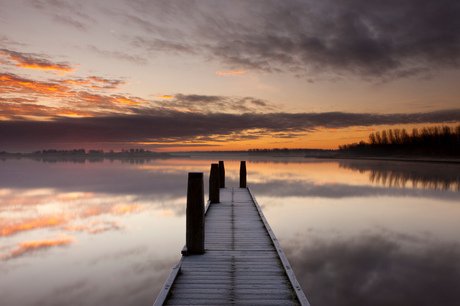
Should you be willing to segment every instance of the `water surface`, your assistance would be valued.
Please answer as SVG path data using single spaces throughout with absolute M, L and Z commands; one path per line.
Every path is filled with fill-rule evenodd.
M 320 160 L 300 158 L 245 158 L 247 162 L 248 182 L 283 248 L 309 301 L 314 305 L 457 305 L 460 299 L 457 288 L 460 281 L 460 165 L 346 160 Z M 28 159 L 7 159 L 0 162 L 0 305 L 151 305 L 173 267 L 180 258 L 180 251 L 185 241 L 185 198 L 188 172 L 204 172 L 207 181 L 211 163 L 218 160 L 202 158 L 151 160 L 106 160 L 40 161 Z M 237 186 L 240 158 L 221 157 L 225 161 L 227 186 Z

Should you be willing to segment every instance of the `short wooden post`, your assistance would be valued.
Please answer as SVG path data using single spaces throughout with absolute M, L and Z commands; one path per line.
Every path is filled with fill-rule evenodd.
M 246 165 L 246 161 L 241 161 L 240 168 L 240 188 L 246 188 L 247 186 L 247 178 Z
M 224 161 L 219 161 L 219 176 L 220 188 L 225 188 L 225 174 Z
M 220 189 L 219 191 L 220 184 L 220 180 L 219 165 L 216 163 L 212 163 L 211 166 L 209 181 L 209 199 L 211 203 L 219 203 L 220 201 Z
M 204 196 L 203 173 L 191 172 L 188 175 L 187 202 L 186 213 L 186 250 L 182 252 L 184 255 L 189 254 L 204 254 Z

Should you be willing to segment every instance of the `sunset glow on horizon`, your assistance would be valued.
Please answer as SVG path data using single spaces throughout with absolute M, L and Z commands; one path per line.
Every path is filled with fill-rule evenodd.
M 177 1 L 85 1 L 77 3 L 51 0 L 14 2 L 0 0 L 2 28 L 0 38 L 0 151 L 25 152 L 47 149 L 98 149 L 119 151 L 124 148 L 137 147 L 155 151 L 209 151 L 287 148 L 337 149 L 339 145 L 366 140 L 371 132 L 391 128 L 414 128 L 437 125 L 457 125 L 460 121 L 460 68 L 460 53 L 458 27 L 460 8 L 454 1 L 433 4 L 427 0 L 397 4 L 360 0 L 352 3 L 340 1 L 238 1 L 210 3 L 200 0 L 185 4 Z

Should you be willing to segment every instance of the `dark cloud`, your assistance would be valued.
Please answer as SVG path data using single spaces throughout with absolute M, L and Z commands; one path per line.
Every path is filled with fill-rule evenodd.
M 95 19 L 85 12 L 85 9 L 81 3 L 71 2 L 60 0 L 29 0 L 30 5 L 34 8 L 42 11 L 48 15 L 51 16 L 52 20 L 62 25 L 66 25 L 78 30 L 84 31 L 88 31 L 89 27 L 88 25 L 97 23 Z
M 134 38 L 134 44 L 138 47 L 173 52 L 198 53 L 237 69 L 250 69 L 269 72 L 283 71 L 310 78 L 323 73 L 337 75 L 351 74 L 363 77 L 390 79 L 430 73 L 438 68 L 447 69 L 458 68 L 460 61 L 460 3 L 455 0 L 443 0 L 434 2 L 429 0 L 385 1 L 354 0 L 350 1 L 333 0 L 321 1 L 243 1 L 221 2 L 210 5 L 205 1 L 197 1 L 182 7 L 175 1 L 161 2 L 131 1 L 138 17 L 153 14 L 161 19 L 149 22 L 150 29 L 168 25 L 176 30 L 152 33 L 156 38 Z M 146 29 L 146 21 L 138 25 Z
M 309 242 L 306 247 L 304 241 L 293 241 L 283 244 L 283 248 L 309 301 L 314 305 L 457 305 L 460 298 L 460 293 L 457 288 L 460 281 L 460 247 L 459 243 L 433 241 L 423 237 L 387 232 L 358 235 L 350 238 L 320 239 L 307 235 Z
M 116 86 L 127 85 L 126 81 L 119 79 L 110 79 L 97 76 L 92 76 L 84 78 L 72 78 L 61 80 L 56 80 L 53 82 L 66 85 L 87 86 L 87 88 L 98 89 L 121 89 Z
M 266 112 L 276 110 L 276 106 L 267 101 L 251 97 L 217 96 L 189 94 L 191 95 L 178 94 L 174 96 L 156 96 L 162 98 L 171 98 L 162 100 L 145 100 L 135 96 L 120 94 L 107 94 L 106 90 L 114 90 L 127 83 L 124 79 L 107 78 L 96 76 L 91 76 L 83 78 L 74 78 L 56 79 L 48 81 L 40 81 L 10 73 L 0 73 L 0 93 L 5 94 L 0 100 L 1 104 L 0 115 L 12 119 L 27 115 L 45 116 L 62 115 L 76 115 L 107 116 L 111 112 L 116 113 L 133 114 L 137 113 L 142 114 L 167 110 L 173 110 L 185 112 L 216 113 L 235 112 Z M 53 98 L 61 107 L 53 107 L 42 105 L 31 105 L 26 103 L 35 101 L 40 97 L 47 99 Z M 31 94 L 36 100 L 30 100 Z M 139 107 L 133 109 L 133 105 Z M 26 94 L 29 99 L 25 99 Z M 21 109 L 17 109 L 20 104 Z
M 196 54 L 196 47 L 193 45 L 186 42 L 164 39 L 157 39 L 159 38 L 151 39 L 145 38 L 139 36 L 132 38 L 132 45 L 137 48 L 141 48 L 145 49 L 150 52 L 156 53 L 157 52 L 164 52 L 171 53 L 176 55 L 183 54 Z
M 237 113 L 260 112 L 267 113 L 265 112 L 276 110 L 276 106 L 269 102 L 251 97 L 218 96 L 202 95 L 191 94 L 187 95 L 181 94 L 176 94 L 173 99 L 167 100 L 160 105 L 172 109 L 182 109 L 188 111 L 204 113 L 226 113 L 224 112 Z
M 63 72 L 72 72 L 76 69 L 66 62 L 53 62 L 48 59 L 43 55 L 32 53 L 19 52 L 3 48 L 4 49 L 0 49 L 0 55 L 5 57 L 17 66 L 20 67 L 33 69 L 52 70 Z
M 126 61 L 141 65 L 145 65 L 148 64 L 148 59 L 138 55 L 135 55 L 132 53 L 123 52 L 119 51 L 103 50 L 93 45 L 88 45 L 87 48 L 91 51 L 105 58 L 109 57 L 110 58 L 114 58 L 119 60 Z
M 25 45 L 26 44 L 22 43 L 16 41 L 10 37 L 5 35 L 1 35 L 0 33 L 0 46 L 11 46 L 20 47 L 24 47 Z M 0 13 L 1 15 L 1 10 Z
M 32 147 L 64 143 L 70 144 L 86 143 L 137 142 L 160 141 L 169 139 L 188 140 L 201 136 L 224 135 L 236 134 L 253 130 L 264 130 L 270 132 L 281 133 L 312 132 L 316 127 L 337 128 L 344 128 L 358 126 L 443 123 L 458 122 L 460 118 L 460 110 L 455 109 L 424 113 L 400 114 L 377 114 L 333 112 L 325 113 L 267 113 L 263 114 L 253 113 L 234 114 L 226 113 L 194 113 L 155 108 L 149 109 L 136 109 L 132 108 L 133 115 L 114 115 L 103 117 L 93 117 L 79 118 L 57 117 L 52 121 L 0 121 L 0 142 L 6 147 L 27 143 Z
M 62 24 L 70 26 L 80 30 L 86 31 L 89 29 L 88 28 L 85 23 L 79 21 L 67 15 L 56 15 L 52 18 L 56 21 Z

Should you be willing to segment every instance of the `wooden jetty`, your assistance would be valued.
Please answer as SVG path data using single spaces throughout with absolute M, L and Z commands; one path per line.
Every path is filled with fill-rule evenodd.
M 223 169 L 217 169 L 214 163 L 211 168 L 210 183 L 210 200 L 202 212 L 204 220 L 200 220 L 201 215 L 189 207 L 195 202 L 204 207 L 202 191 L 203 187 L 199 185 L 200 177 L 202 182 L 202 173 L 189 173 L 189 180 L 187 200 L 187 243 L 182 251 L 183 255 L 179 263 L 175 266 L 153 305 L 310 305 L 307 300 L 276 238 L 251 191 L 246 185 L 246 165 L 242 162 L 241 167 L 240 188 L 226 188 L 222 181 Z M 200 238 L 204 239 L 201 246 Z M 218 195 L 213 194 L 217 189 Z M 216 183 L 219 188 L 214 189 Z M 222 168 L 224 163 L 218 165 Z

